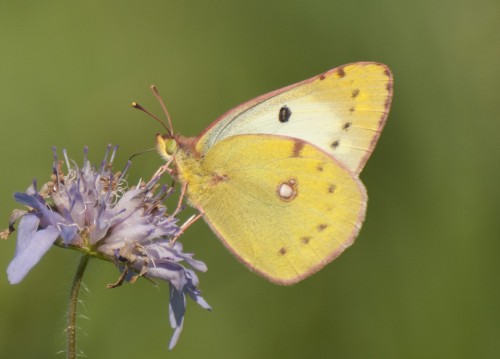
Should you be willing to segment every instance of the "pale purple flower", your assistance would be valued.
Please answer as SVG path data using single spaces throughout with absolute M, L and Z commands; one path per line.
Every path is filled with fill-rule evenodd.
M 87 255 L 116 263 L 122 273 L 117 282 L 107 286 L 111 288 L 121 285 L 125 281 L 133 282 L 142 276 L 152 280 L 159 279 L 167 281 L 170 287 L 169 306 L 170 320 L 174 333 L 169 345 L 170 349 L 174 347 L 182 329 L 186 305 L 186 294 L 204 308 L 211 309 L 198 290 L 198 278 L 193 270 L 185 267 L 182 263 L 186 263 L 195 270 L 204 272 L 208 269 L 203 262 L 193 259 L 193 255 L 184 253 L 180 242 L 171 240 L 181 231 L 176 218 L 168 214 L 163 200 L 171 194 L 171 189 L 159 185 L 160 175 L 155 175 L 147 184 L 141 181 L 138 185 L 128 188 L 124 177 L 131 163 L 128 163 L 123 172 L 114 174 L 111 167 L 117 150 L 109 146 L 98 171 L 88 162 L 86 149 L 82 168 L 69 160 L 67 154 L 63 152 L 68 174 L 64 174 L 62 161 L 58 161 L 55 149 L 52 179 L 38 190 L 35 182 L 23 193 L 14 193 L 16 201 L 28 207 L 29 211 L 15 211 L 11 217 L 9 233 L 13 230 L 13 223 L 20 218 L 18 229 L 16 253 L 7 270 L 10 284 L 18 284 L 38 262 L 53 244 L 66 248 L 76 249 Z

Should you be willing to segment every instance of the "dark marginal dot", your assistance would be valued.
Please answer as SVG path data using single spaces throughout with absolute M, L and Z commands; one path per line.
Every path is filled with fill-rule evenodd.
M 387 68 L 386 67 L 384 72 L 386 76 L 390 78 L 391 77 L 391 73 L 389 69 Z
M 326 77 L 326 75 L 325 74 L 321 74 L 319 77 L 320 80 L 324 80 Z
M 334 192 L 336 188 L 337 187 L 333 184 L 331 184 L 328 188 L 328 192 L 330 193 L 334 193 Z
M 328 226 L 327 224 L 321 224 L 317 226 L 318 230 L 319 232 L 320 230 L 320 232 L 326 229 Z
M 359 89 L 354 89 L 352 92 L 352 98 L 354 98 L 358 96 L 360 91 Z
M 342 129 L 347 131 L 351 126 L 351 122 L 346 122 L 342 127 Z
M 290 109 L 285 105 L 286 106 L 281 107 L 279 111 L 279 121 L 282 123 L 288 122 L 290 118 L 292 113 Z
M 344 70 L 343 68 L 339 68 L 337 72 L 340 78 L 341 77 L 342 78 L 346 76 L 344 75 L 346 75 Z
M 287 251 L 286 250 L 283 246 L 279 251 L 280 254 L 282 255 L 286 254 Z
M 300 239 L 302 243 L 307 244 L 310 242 L 311 238 L 312 237 L 305 236 L 304 237 L 300 237 L 302 238 Z
M 334 150 L 335 149 L 339 146 L 340 143 L 339 140 L 337 140 L 335 141 L 331 144 L 331 146 Z

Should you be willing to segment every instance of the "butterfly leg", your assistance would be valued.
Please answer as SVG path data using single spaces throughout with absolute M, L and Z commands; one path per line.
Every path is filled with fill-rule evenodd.
M 190 217 L 185 223 L 181 225 L 179 231 L 170 242 L 171 244 L 172 246 L 178 238 L 184 233 L 186 229 L 194 223 L 200 218 L 201 218 L 204 213 L 205 212 L 202 212 L 198 214 L 198 215 Z
M 180 194 L 176 209 L 172 215 L 172 217 L 175 217 L 182 209 L 183 208 L 182 203 L 184 199 L 187 189 L 187 182 L 184 182 L 182 185 L 181 193 Z
M 173 158 L 172 158 L 158 169 L 155 173 L 153 177 L 155 177 L 163 175 L 163 173 L 167 172 L 170 175 L 172 175 L 173 171 L 170 167 L 169 169 L 171 163 L 173 162 Z

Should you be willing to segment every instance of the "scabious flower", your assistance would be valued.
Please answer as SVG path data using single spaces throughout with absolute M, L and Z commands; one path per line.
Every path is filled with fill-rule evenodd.
M 13 232 L 13 223 L 19 219 L 16 253 L 7 270 L 9 280 L 11 284 L 19 283 L 53 245 L 79 250 L 85 255 L 115 262 L 122 273 L 117 282 L 107 286 L 111 288 L 121 285 L 125 281 L 133 282 L 142 276 L 151 280 L 158 279 L 168 281 L 170 290 L 169 307 L 170 320 L 174 333 L 169 345 L 170 349 L 174 347 L 181 333 L 186 306 L 186 293 L 204 309 L 212 309 L 200 295 L 198 278 L 193 270 L 185 267 L 183 263 L 198 271 L 204 272 L 208 269 L 203 262 L 193 259 L 193 255 L 185 253 L 180 242 L 173 240 L 180 230 L 176 218 L 168 214 L 164 201 L 171 193 L 171 188 L 159 185 L 161 174 L 156 174 L 147 184 L 141 181 L 138 185 L 128 188 L 125 178 L 130 162 L 121 173 L 112 173 L 112 165 L 118 147 L 108 146 L 105 157 L 97 171 L 87 158 L 88 149 L 84 150 L 84 160 L 81 168 L 68 159 L 67 152 L 63 151 L 64 161 L 58 160 L 55 148 L 52 179 L 38 190 L 36 181 L 23 193 L 15 193 L 14 197 L 16 201 L 28 207 L 27 211 L 13 211 L 9 227 L 3 234 Z M 63 172 L 63 161 L 67 169 L 67 174 Z

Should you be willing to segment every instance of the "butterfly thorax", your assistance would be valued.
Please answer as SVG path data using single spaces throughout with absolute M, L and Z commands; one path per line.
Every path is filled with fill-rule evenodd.
M 214 174 L 204 165 L 203 158 L 193 151 L 192 150 L 179 147 L 174 156 L 174 171 L 173 175 L 179 183 L 187 184 L 187 193 L 188 203 L 196 208 L 200 205 L 199 200 L 206 193 L 205 188 L 208 184 L 207 179 L 212 178 Z
M 178 134 L 174 136 L 175 143 L 176 141 L 178 148 L 178 149 L 182 149 L 183 151 L 192 153 L 196 155 L 195 144 L 196 146 L 197 138 L 195 137 L 186 137 L 179 134 Z
M 175 180 L 182 184 L 187 184 L 188 204 L 195 206 L 200 204 L 196 201 L 191 200 L 200 196 L 191 196 L 192 193 L 204 193 L 204 187 L 207 182 L 203 180 L 208 178 L 212 175 L 208 169 L 203 166 L 203 157 L 195 149 L 197 138 L 178 135 L 172 136 L 168 135 L 157 135 L 157 148 L 159 153 L 167 162 L 171 162 L 173 166 L 171 174 Z

